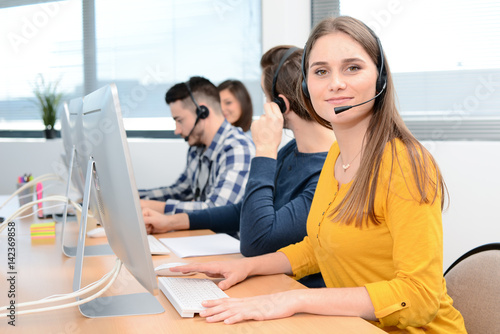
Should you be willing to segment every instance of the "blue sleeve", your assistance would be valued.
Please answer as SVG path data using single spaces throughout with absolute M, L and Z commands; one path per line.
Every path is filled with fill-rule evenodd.
M 209 229 L 216 233 L 227 233 L 232 235 L 239 231 L 239 226 L 241 206 L 241 201 L 237 204 L 231 204 L 219 207 L 215 207 L 203 210 L 195 211 L 187 213 L 189 217 L 190 227 L 191 230 L 198 229 Z
M 257 157 L 252 160 L 249 180 L 247 186 L 244 200 L 242 205 L 240 221 L 240 251 L 245 256 L 255 256 L 272 252 L 290 244 L 301 241 L 306 234 L 306 221 L 315 190 L 319 175 L 313 175 L 306 182 L 301 193 L 285 205 L 276 211 L 274 205 L 274 196 L 275 186 L 274 181 L 277 163 L 275 159 Z M 304 180 L 296 180 L 300 182 Z

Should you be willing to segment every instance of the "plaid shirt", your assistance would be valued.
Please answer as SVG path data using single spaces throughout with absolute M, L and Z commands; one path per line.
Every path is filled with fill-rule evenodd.
M 251 160 L 255 154 L 255 147 L 250 137 L 244 134 L 241 129 L 232 126 L 225 119 L 208 148 L 192 146 L 188 152 L 186 168 L 176 182 L 171 186 L 139 191 L 140 197 L 144 199 L 166 201 L 164 212 L 170 214 L 200 210 L 239 202 L 244 196 L 246 183 L 248 178 Z M 198 182 L 203 169 L 209 178 L 199 186 Z

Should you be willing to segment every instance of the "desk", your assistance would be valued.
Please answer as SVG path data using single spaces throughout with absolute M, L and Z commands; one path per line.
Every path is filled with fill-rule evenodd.
M 351 317 L 321 316 L 306 314 L 298 314 L 286 319 L 263 321 L 250 321 L 233 325 L 225 325 L 221 323 L 210 324 L 197 315 L 193 318 L 181 318 L 160 290 L 156 297 L 165 309 L 164 313 L 155 315 L 89 319 L 82 316 L 77 307 L 35 314 L 16 316 L 16 327 L 9 326 L 6 318 L 0 319 L 0 333 L 69 333 L 152 333 L 156 334 L 165 333 L 287 333 L 385 333 L 361 318 Z M 16 233 L 17 255 L 16 253 L 17 280 L 16 294 L 18 302 L 37 300 L 54 294 L 71 292 L 75 259 L 62 255 L 59 234 L 61 225 L 56 223 L 58 236 L 52 241 L 39 243 L 31 240 L 29 230 L 30 221 L 25 219 L 17 222 Z M 285 275 L 252 277 L 225 291 L 231 297 L 244 297 L 271 293 L 293 289 L 301 289 L 306 287 Z M 97 280 L 113 268 L 115 256 L 85 257 L 82 281 L 82 287 Z M 145 291 L 123 266 L 117 280 L 106 295 L 140 292 Z M 8 286 L 5 277 L 7 270 L 5 230 L 0 237 L 1 252 L 0 265 L 0 302 L 2 306 L 8 304 L 7 294 Z M 159 235 L 157 237 L 176 237 L 208 234 L 213 232 L 206 230 L 182 231 Z M 240 254 L 182 259 L 182 261 L 206 261 L 235 258 L 240 258 Z M 161 256 L 153 256 L 153 265 L 156 266 L 166 261 L 179 260 L 175 254 Z M 105 242 L 105 238 L 87 239 L 87 244 L 96 244 Z M 68 223 L 68 228 L 77 230 L 77 223 Z M 200 277 L 206 277 L 201 274 L 196 274 Z

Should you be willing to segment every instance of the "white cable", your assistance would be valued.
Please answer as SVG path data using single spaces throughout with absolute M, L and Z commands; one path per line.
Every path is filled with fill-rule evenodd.
M 84 304 L 92 300 L 97 298 L 109 289 L 109 288 L 115 281 L 120 271 L 122 263 L 118 258 L 117 260 L 119 263 L 119 268 L 114 274 L 112 278 L 105 287 L 93 295 L 91 296 L 76 302 L 50 307 L 42 308 L 35 309 L 17 312 L 14 314 L 19 315 L 44 312 L 61 309 L 79 305 Z M 7 317 L 11 315 L 8 313 L 1 313 L 0 317 Z M 4 308 L 7 309 L 7 307 Z
M 62 180 L 64 181 L 61 176 L 57 175 L 59 174 L 49 173 L 51 174 L 45 174 L 35 178 L 33 180 L 29 181 L 24 184 L 13 193 L 5 202 L 0 205 L 0 209 L 1 209 L 13 198 L 24 190 L 32 186 L 38 182 L 56 179 L 57 180 Z
M 2 224 L 0 224 L 0 234 L 7 225 L 7 223 L 13 221 L 13 219 L 17 218 L 21 213 L 30 208 L 34 205 L 42 202 L 53 201 L 68 202 L 77 208 L 80 207 L 77 203 L 70 199 L 64 196 L 56 195 L 52 196 L 48 196 L 43 198 L 39 200 L 33 201 L 22 206 L 18 209 L 12 214 L 8 217 L 6 218 Z
M 72 201 L 65 196 L 55 195 L 53 196 L 48 196 L 38 200 L 32 201 L 23 205 L 20 207 L 12 214 L 7 218 L 6 217 L 5 221 L 11 221 L 16 218 L 17 218 L 19 214 L 20 214 L 26 210 L 31 208 L 33 205 L 44 202 L 51 201 L 67 202 Z
M 63 202 L 62 204 L 58 204 L 47 206 L 42 207 L 44 208 L 39 208 L 35 210 L 36 211 L 30 213 L 23 216 L 19 216 L 16 218 L 22 219 L 29 218 L 27 217 L 33 216 L 38 214 L 38 212 L 49 209 L 51 209 L 63 206 L 65 205 Z
M 38 194 L 41 193 L 45 192 L 48 189 L 53 188 L 57 185 L 55 184 L 51 184 L 47 186 L 46 186 L 41 190 L 37 190 L 29 192 L 30 193 L 23 195 L 19 195 L 18 193 L 18 198 L 20 201 L 25 198 L 29 197 L 32 199 L 34 194 L 36 193 L 38 199 Z M 42 195 L 44 194 L 40 194 Z M 43 196 L 39 196 L 41 197 Z
M 51 296 L 36 301 L 20 303 L 15 305 L 16 309 L 18 308 L 32 306 L 40 304 L 51 303 L 57 302 L 62 300 L 74 298 L 84 295 L 92 291 L 97 289 L 104 284 L 105 284 L 108 279 L 115 274 L 115 272 L 120 270 L 120 262 L 117 258 L 115 265 L 111 271 L 106 274 L 99 280 L 90 284 L 85 287 L 71 293 Z M 5 306 L 0 308 L 1 309 L 8 308 Z

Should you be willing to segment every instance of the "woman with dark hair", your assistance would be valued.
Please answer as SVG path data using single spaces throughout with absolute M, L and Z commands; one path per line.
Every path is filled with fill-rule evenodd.
M 256 257 L 223 262 L 187 265 L 170 270 L 184 272 L 195 271 L 226 278 L 218 284 L 221 289 L 226 289 L 250 276 L 285 273 L 298 278 L 321 271 L 327 288 L 293 290 L 271 295 L 241 299 L 229 298 L 203 302 L 206 310 L 200 314 L 210 322 L 234 323 L 248 319 L 262 320 L 287 317 L 297 313 L 306 313 L 363 317 L 390 333 L 466 333 L 462 316 L 453 306 L 443 276 L 443 247 L 442 212 L 446 188 L 438 166 L 429 152 L 418 142 L 405 125 L 396 107 L 394 85 L 389 67 L 377 36 L 363 23 L 350 17 L 324 19 L 311 32 L 304 51 L 302 71 L 303 82 L 298 87 L 302 101 L 313 118 L 334 130 L 337 140 L 330 149 L 321 173 L 308 217 L 307 234 L 303 241 L 280 249 L 276 252 Z
M 217 87 L 220 95 L 222 112 L 227 120 L 234 126 L 242 128 L 243 132 L 249 132 L 253 115 L 253 109 L 250 95 L 242 82 L 238 80 L 226 80 Z

